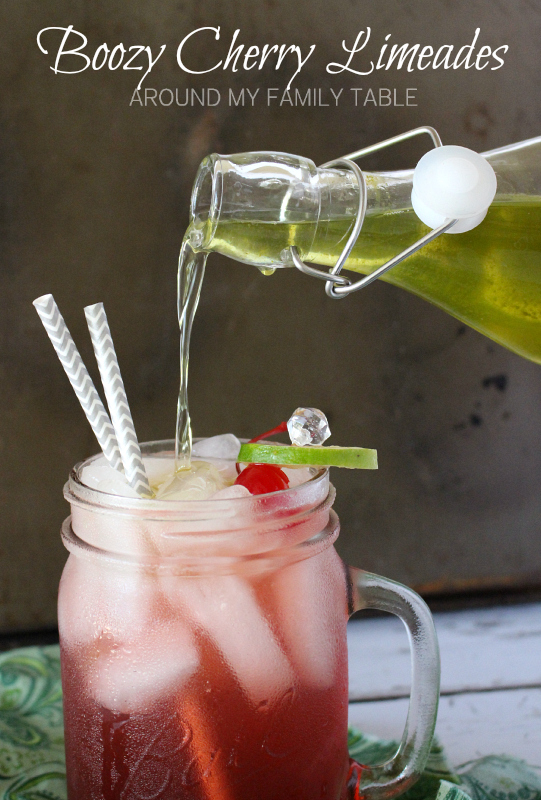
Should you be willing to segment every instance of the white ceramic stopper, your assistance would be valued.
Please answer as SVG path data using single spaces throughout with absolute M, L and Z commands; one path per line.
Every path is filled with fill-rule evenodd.
M 462 233 L 472 229 L 482 222 L 495 195 L 497 187 L 496 176 L 493 169 L 483 156 L 469 149 L 459 146 L 450 145 L 436 148 L 425 154 L 418 163 L 413 175 L 412 205 L 415 212 L 422 222 L 431 228 L 439 227 L 448 220 L 456 218 L 458 221 L 447 233 Z

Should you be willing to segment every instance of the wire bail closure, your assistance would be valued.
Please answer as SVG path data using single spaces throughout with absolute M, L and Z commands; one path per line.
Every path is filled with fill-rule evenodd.
M 342 157 L 322 164 L 321 168 L 333 167 L 341 165 L 354 172 L 359 186 L 359 204 L 353 229 L 347 242 L 334 267 L 327 272 L 311 266 L 302 261 L 295 246 L 289 248 L 292 261 L 297 269 L 307 275 L 326 281 L 325 294 L 334 299 L 341 299 L 371 283 L 392 268 L 451 228 L 458 220 L 452 218 L 433 230 L 379 267 L 373 272 L 354 283 L 340 274 L 358 238 L 365 218 L 367 203 L 367 188 L 364 174 L 354 160 L 422 134 L 429 135 L 435 149 L 443 145 L 437 130 L 429 126 L 422 126 L 353 152 Z

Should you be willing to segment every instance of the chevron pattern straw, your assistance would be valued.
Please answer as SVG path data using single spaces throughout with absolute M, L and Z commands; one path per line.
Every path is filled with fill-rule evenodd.
M 116 436 L 108 414 L 96 390 L 92 380 L 86 369 L 65 322 L 52 295 L 48 294 L 35 299 L 33 303 L 88 420 L 103 452 L 108 462 L 115 469 L 123 473 L 122 460 Z
M 135 431 L 120 370 L 107 319 L 102 302 L 85 307 L 85 313 L 113 425 L 117 438 L 127 480 L 141 497 L 151 497 L 152 494 Z

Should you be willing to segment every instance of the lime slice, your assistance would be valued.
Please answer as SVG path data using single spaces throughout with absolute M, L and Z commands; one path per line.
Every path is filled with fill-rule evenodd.
M 237 461 L 242 462 L 279 465 L 332 466 L 354 469 L 377 469 L 377 451 L 373 449 L 354 447 L 320 446 L 296 446 L 258 442 L 242 444 Z

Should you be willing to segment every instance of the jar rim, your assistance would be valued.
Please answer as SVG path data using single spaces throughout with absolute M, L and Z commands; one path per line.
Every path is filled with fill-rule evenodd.
M 95 512 L 160 520 L 167 518 L 171 520 L 209 519 L 232 515 L 236 512 L 255 504 L 259 515 L 268 508 L 276 510 L 278 498 L 283 498 L 285 505 L 293 512 L 300 506 L 304 506 L 314 492 L 319 495 L 324 484 L 329 484 L 329 470 L 325 467 L 321 468 L 307 481 L 296 486 L 270 493 L 233 498 L 184 501 L 127 497 L 113 494 L 91 487 L 84 483 L 82 476 L 83 470 L 94 462 L 104 457 L 101 452 L 75 464 L 64 487 L 64 496 L 71 506 L 90 508 Z M 156 440 L 140 444 L 144 458 L 158 457 L 174 459 L 175 443 L 171 440 Z M 206 457 L 200 460 L 212 461 Z M 200 438 L 195 438 L 194 442 L 200 441 Z

